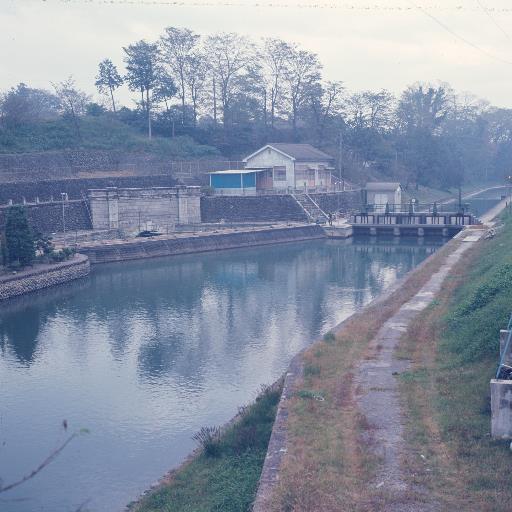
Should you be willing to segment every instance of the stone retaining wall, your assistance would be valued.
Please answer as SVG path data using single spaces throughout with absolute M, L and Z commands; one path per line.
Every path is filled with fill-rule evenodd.
M 15 274 L 0 277 L 0 300 L 3 300 L 60 284 L 84 277 L 88 275 L 90 271 L 90 264 L 88 258 L 80 254 L 76 254 L 73 259 L 65 262 L 38 266 L 32 269 L 22 271 Z
M 44 234 L 48 234 L 63 231 L 62 212 L 62 202 L 25 205 L 28 220 L 31 227 L 34 232 L 40 232 Z M 84 201 L 69 201 L 64 203 L 66 231 L 69 233 L 76 231 L 92 229 L 91 221 Z M 0 230 L 2 229 L 8 207 L 0 207 Z
M 272 244 L 307 240 L 326 237 L 323 229 L 319 226 L 310 223 L 310 225 L 273 228 L 254 229 L 250 231 L 222 233 L 211 233 L 186 237 L 160 237 L 156 239 L 139 239 L 135 241 L 81 248 L 80 252 L 87 255 L 92 263 L 99 263 L 120 261 L 143 258 L 222 250 Z
M 354 210 L 360 209 L 362 205 L 361 198 L 361 192 L 358 190 L 354 191 L 327 193 L 309 194 L 324 212 L 329 213 L 339 212 L 344 213 L 351 212 Z
M 37 197 L 43 203 L 51 200 L 60 201 L 62 192 L 67 193 L 70 199 L 83 199 L 88 189 L 100 189 L 108 187 L 131 188 L 162 187 L 171 187 L 177 185 L 177 180 L 169 174 L 161 174 L 163 175 L 143 176 L 116 177 L 61 179 L 45 180 L 11 183 L 2 183 L 0 187 L 0 205 L 7 204 L 11 200 L 15 203 L 22 203 L 24 198 L 28 203 L 34 203 Z

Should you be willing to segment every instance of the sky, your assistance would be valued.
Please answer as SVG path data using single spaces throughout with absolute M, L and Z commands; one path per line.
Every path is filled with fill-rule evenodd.
M 350 91 L 387 89 L 396 94 L 416 81 L 447 81 L 456 91 L 473 93 L 500 107 L 512 108 L 512 2 L 506 0 L 176 0 L 0 0 L 0 92 L 23 82 L 30 86 L 51 89 L 51 82 L 58 82 L 72 75 L 79 87 L 98 98 L 94 85 L 98 63 L 108 56 L 123 70 L 123 47 L 140 39 L 156 40 L 166 26 L 187 27 L 201 34 L 235 31 L 256 40 L 262 37 L 276 37 L 300 44 L 306 49 L 317 53 L 324 66 L 324 78 L 331 80 L 341 80 Z M 126 89 L 119 92 L 122 103 L 132 107 L 131 93 Z

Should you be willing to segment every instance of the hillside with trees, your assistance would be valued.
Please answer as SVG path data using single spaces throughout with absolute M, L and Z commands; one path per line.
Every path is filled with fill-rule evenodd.
M 0 153 L 40 151 L 71 148 L 112 149 L 158 153 L 177 159 L 193 159 L 216 156 L 236 160 L 267 142 L 308 142 L 333 155 L 343 177 L 363 182 L 367 177 L 396 178 L 409 185 L 418 184 L 442 188 L 485 179 L 502 179 L 509 171 L 509 162 L 512 155 L 512 110 L 494 107 L 485 101 L 465 93 L 458 93 L 445 83 L 414 83 L 397 96 L 386 90 L 349 91 L 343 82 L 326 80 L 319 56 L 293 43 L 271 38 L 255 42 L 236 33 L 221 33 L 203 36 L 185 28 L 167 27 L 157 41 L 136 41 L 123 48 L 124 61 L 117 64 L 107 57 L 99 63 L 95 83 L 100 100 L 96 101 L 78 88 L 71 77 L 43 90 L 20 84 L 2 94 L 0 102 Z M 133 95 L 133 105 L 123 106 L 118 99 L 120 88 L 127 88 Z

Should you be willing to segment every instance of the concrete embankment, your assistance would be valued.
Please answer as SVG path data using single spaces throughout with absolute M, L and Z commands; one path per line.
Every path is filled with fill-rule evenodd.
M 239 248 L 324 238 L 325 234 L 321 227 L 317 225 L 312 224 L 307 225 L 264 227 L 257 227 L 240 231 L 229 229 L 223 231 L 194 234 L 187 233 L 151 238 L 139 238 L 126 241 L 110 241 L 100 244 L 84 244 L 79 248 L 80 252 L 88 256 L 92 264 L 129 260 L 143 258 L 165 256 Z
M 41 265 L 12 274 L 0 277 L 0 300 L 3 300 L 18 296 L 81 278 L 86 277 L 90 271 L 90 264 L 87 257 L 77 253 L 72 259 L 61 263 Z

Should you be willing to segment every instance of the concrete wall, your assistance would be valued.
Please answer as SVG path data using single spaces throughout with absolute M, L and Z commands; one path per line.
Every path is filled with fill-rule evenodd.
M 312 224 L 305 226 L 298 226 L 283 228 L 262 228 L 249 231 L 224 233 L 209 233 L 192 237 L 174 238 L 159 238 L 153 239 L 141 238 L 126 242 L 107 245 L 101 245 L 94 247 L 85 247 L 80 250 L 89 257 L 91 263 L 100 263 L 154 257 L 221 250 L 306 240 L 324 238 L 325 234 L 320 226 Z
M 93 226 L 94 229 L 119 229 L 129 232 L 148 230 L 156 230 L 164 232 L 174 231 L 174 224 L 186 224 L 197 223 L 201 222 L 200 209 L 200 189 L 196 187 L 183 187 L 163 188 L 153 187 L 145 189 L 126 189 L 110 188 L 99 190 L 90 190 L 88 194 Z
M 31 269 L 22 271 L 14 275 L 8 275 L 0 278 L 0 300 L 3 300 L 67 282 L 87 276 L 90 271 L 90 264 L 88 258 L 85 256 L 77 254 L 74 258 L 68 261 L 49 265 L 45 265 Z

